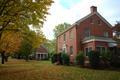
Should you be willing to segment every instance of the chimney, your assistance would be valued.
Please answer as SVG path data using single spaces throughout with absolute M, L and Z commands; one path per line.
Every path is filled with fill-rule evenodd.
M 95 6 L 91 6 L 90 9 L 91 9 L 91 13 L 96 12 L 97 12 L 97 7 Z

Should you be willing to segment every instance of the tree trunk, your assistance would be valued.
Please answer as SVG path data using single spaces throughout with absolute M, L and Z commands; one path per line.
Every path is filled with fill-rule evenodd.
M 8 62 L 8 56 L 5 56 L 5 62 Z
M 25 59 L 28 63 L 29 59 L 28 54 L 25 58 Z
M 2 60 L 1 58 L 2 62 L 1 60 L 2 64 L 4 64 L 5 56 L 4 52 L 2 52 L 1 54 Z

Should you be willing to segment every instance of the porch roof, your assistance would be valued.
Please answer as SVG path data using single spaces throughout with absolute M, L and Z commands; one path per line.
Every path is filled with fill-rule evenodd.
M 82 41 L 83 44 L 86 43 L 93 41 L 98 41 L 111 43 L 116 43 L 116 41 L 111 38 L 103 37 L 93 36 L 89 36 L 91 37 L 85 37 Z

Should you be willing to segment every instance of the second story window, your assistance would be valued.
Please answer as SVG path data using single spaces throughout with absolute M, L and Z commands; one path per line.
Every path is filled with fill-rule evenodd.
M 73 46 L 70 46 L 70 54 L 73 54 Z
M 66 41 L 66 34 L 64 34 L 63 37 L 64 37 L 64 41 Z
M 91 34 L 91 32 L 89 28 L 88 28 L 84 30 L 85 32 L 84 33 L 85 37 L 89 37 Z
M 108 32 L 104 32 L 103 36 L 105 37 L 109 37 L 109 33 Z
M 73 39 L 73 35 L 71 30 L 69 33 L 69 38 L 72 39 Z

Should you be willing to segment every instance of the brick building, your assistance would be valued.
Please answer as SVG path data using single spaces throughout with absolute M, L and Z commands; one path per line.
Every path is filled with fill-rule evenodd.
M 112 47 L 116 46 L 115 41 L 111 38 L 113 38 L 112 27 L 112 25 L 103 18 L 97 11 L 97 7 L 93 6 L 90 7 L 91 13 L 81 19 L 77 21 L 70 27 L 63 32 L 58 35 L 57 38 L 57 52 L 60 53 L 58 52 L 63 52 L 63 51 L 67 53 L 70 57 L 71 62 L 73 62 L 74 61 L 76 56 L 79 51 L 83 51 L 85 56 L 88 56 L 88 52 L 92 50 L 96 50 L 100 52 L 100 53 L 111 47 Z

